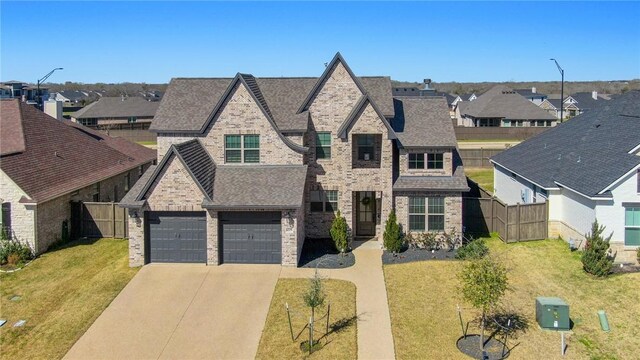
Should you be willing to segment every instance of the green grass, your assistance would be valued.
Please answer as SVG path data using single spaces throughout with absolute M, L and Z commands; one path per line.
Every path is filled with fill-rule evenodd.
M 302 294 L 308 289 L 309 279 L 280 279 L 276 286 L 258 349 L 256 359 L 299 359 L 308 357 L 314 359 L 355 359 L 357 355 L 356 304 L 356 287 L 352 282 L 337 280 L 323 280 L 326 296 L 325 305 L 316 310 L 316 319 L 326 314 L 326 303 L 331 302 L 331 311 L 329 321 L 329 333 L 325 338 L 326 323 L 322 320 L 316 323 L 314 333 L 316 338 L 321 337 L 322 348 L 310 356 L 300 350 L 300 343 L 308 339 L 309 330 L 305 326 L 309 321 L 310 309 L 303 305 Z M 285 306 L 287 302 L 291 308 L 293 329 L 295 336 L 300 335 L 292 342 Z
M 569 252 L 567 244 L 560 240 L 548 240 L 507 245 L 496 239 L 489 239 L 488 244 L 492 252 L 504 260 L 509 268 L 509 282 L 512 291 L 507 293 L 503 304 L 505 308 L 523 314 L 530 324 L 529 329 L 510 342 L 511 346 L 520 343 L 513 351 L 511 359 L 559 359 L 560 337 L 557 332 L 540 330 L 535 320 L 535 297 L 548 296 L 560 297 L 569 303 L 571 320 L 575 323 L 572 333 L 568 335 L 568 348 L 567 359 L 637 359 L 640 342 L 640 300 L 640 273 L 611 276 L 605 279 L 596 279 L 583 272 L 578 253 Z M 397 359 L 431 358 L 436 359 L 465 359 L 454 343 L 462 335 L 456 309 L 458 303 L 462 308 L 465 321 L 471 320 L 477 313 L 463 301 L 459 293 L 456 275 L 463 263 L 455 261 L 427 261 L 404 264 L 385 265 L 384 269 Z M 609 334 L 601 331 L 596 312 L 600 309 L 606 310 L 612 330 Z M 478 333 L 477 327 L 471 326 L 470 333 Z
M 135 143 L 145 146 L 157 146 L 157 141 L 138 141 Z
M 1 290 L 0 317 L 9 321 L 0 329 L 0 359 L 57 359 L 62 357 L 110 303 L 135 274 L 137 269 L 128 267 L 128 244 L 127 240 L 102 239 L 94 242 L 89 240 L 73 242 L 61 249 L 44 254 L 20 271 L 0 275 Z M 20 319 L 26 320 L 25 326 L 17 328 L 11 326 Z M 23 297 L 18 301 L 8 300 L 15 294 Z
M 465 173 L 469 178 L 477 183 L 481 187 L 491 193 L 493 193 L 494 175 L 493 168 L 465 168 Z

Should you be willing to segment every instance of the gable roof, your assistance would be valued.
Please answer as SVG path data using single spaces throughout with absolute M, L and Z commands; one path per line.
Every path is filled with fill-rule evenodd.
M 540 97 L 547 97 L 547 95 L 543 93 L 535 92 L 533 92 L 531 88 L 526 88 L 528 89 L 514 89 L 515 92 L 527 98 Z
M 518 120 L 556 120 L 556 117 L 550 114 L 533 103 L 509 88 L 503 85 L 497 85 L 467 104 L 460 108 L 461 114 L 470 116 L 476 118 L 502 118 Z
M 314 86 L 300 106 L 297 112 L 300 113 L 307 110 L 310 105 L 317 94 L 321 89 L 324 83 L 326 82 L 337 66 L 338 64 L 342 64 L 360 91 L 364 95 L 368 94 L 363 85 L 360 81 L 355 75 L 350 68 L 340 53 L 339 51 L 326 67 L 323 73 L 317 80 Z
M 398 139 L 402 147 L 457 147 L 457 142 L 453 126 L 449 113 L 449 110 L 445 99 L 440 97 L 398 97 L 394 99 L 395 113 L 396 115 L 392 123 Z
M 581 92 L 570 95 L 575 101 L 576 107 L 582 111 L 591 110 L 606 103 L 608 100 L 601 97 L 597 95 L 597 99 L 594 99 L 592 92 Z
M 226 101 L 234 92 L 237 86 L 241 84 L 245 87 L 272 127 L 279 137 L 288 147 L 297 152 L 304 153 L 308 150 L 308 148 L 295 143 L 281 133 L 278 127 L 254 77 L 248 74 L 242 74 L 238 73 L 228 86 L 226 90 L 201 128 L 198 132 L 202 134 L 204 133 L 216 116 L 222 109 Z
M 76 119 L 87 118 L 122 118 L 135 116 L 136 117 L 153 117 L 158 109 L 159 103 L 145 100 L 139 97 L 101 97 L 98 101 L 94 102 L 75 112 L 71 116 Z
M 563 123 L 521 143 L 493 157 L 492 161 L 502 167 L 526 178 L 544 188 L 555 188 L 560 184 L 588 196 L 599 196 L 611 184 L 640 164 L 640 156 L 628 153 L 640 144 L 640 91 L 631 91 L 613 100 L 607 101 L 598 108 L 575 117 L 571 120 Z
M 175 78 L 171 81 L 155 115 L 150 130 L 158 132 L 196 132 L 201 130 L 211 114 L 235 78 Z M 302 132 L 307 130 L 308 122 L 308 116 L 306 112 L 298 113 L 300 105 L 317 82 L 318 78 L 291 77 L 275 78 L 265 78 L 255 77 L 255 83 L 259 89 L 278 129 L 283 132 Z M 369 95 L 386 117 L 393 117 L 393 104 L 391 94 L 391 82 L 389 77 L 361 77 L 360 80 Z
M 393 129 L 385 117 L 380 111 L 377 107 L 375 103 L 371 101 L 370 97 L 367 95 L 362 95 L 350 113 L 344 121 L 339 128 L 337 132 L 338 136 L 342 138 L 346 137 L 348 130 L 353 123 L 361 114 L 366 108 L 366 106 L 370 104 L 388 131 L 388 139 L 396 139 L 396 135 Z
M 150 162 L 156 159 L 155 151 L 120 138 L 114 138 L 68 121 L 59 121 L 16 99 L 0 100 L 0 131 L 2 135 L 0 146 L 0 167 L 34 202 L 43 202 L 93 184 Z M 22 131 L 24 148 L 20 149 L 16 144 L 4 139 L 13 137 L 19 138 Z
M 83 99 L 88 99 L 89 97 L 87 94 L 79 90 L 62 90 L 58 92 L 58 94 L 72 101 L 79 101 Z
M 179 159 L 187 171 L 201 190 L 205 198 L 210 200 L 213 193 L 213 181 L 216 168 L 215 164 L 204 147 L 201 144 L 197 138 L 183 143 L 172 145 L 147 181 L 133 201 L 137 203 L 144 200 L 151 189 L 154 183 L 168 164 L 175 158 Z

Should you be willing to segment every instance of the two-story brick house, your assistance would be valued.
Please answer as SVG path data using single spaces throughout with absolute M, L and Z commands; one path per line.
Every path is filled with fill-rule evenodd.
M 357 77 L 338 53 L 319 78 L 259 78 L 239 73 L 234 78 L 172 79 L 150 128 L 158 134 L 158 165 L 147 172 L 120 204 L 129 209 L 130 262 L 133 267 L 149 262 L 276 263 L 293 266 L 297 265 L 305 239 L 326 238 L 338 209 L 346 219 L 353 237 L 382 239 L 385 220 L 395 206 L 404 229 L 419 231 L 461 230 L 461 192 L 467 190 L 464 173 L 455 152 L 455 138 L 445 98 L 393 99 L 389 77 Z

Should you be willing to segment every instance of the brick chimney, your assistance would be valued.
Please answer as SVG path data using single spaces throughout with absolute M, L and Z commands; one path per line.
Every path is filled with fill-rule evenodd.
M 537 94 L 537 90 L 536 87 L 532 87 L 531 90 L 531 92 L 535 94 L 536 92 Z

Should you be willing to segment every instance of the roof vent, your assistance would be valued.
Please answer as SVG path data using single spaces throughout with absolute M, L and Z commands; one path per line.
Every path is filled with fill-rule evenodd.
M 578 163 L 582 162 L 581 161 L 581 156 L 579 156 L 577 162 Z
M 562 158 L 562 154 L 560 154 L 559 153 L 558 158 L 557 160 L 561 160 Z
M 595 125 L 595 128 L 599 128 L 601 125 L 602 124 L 598 123 Z

